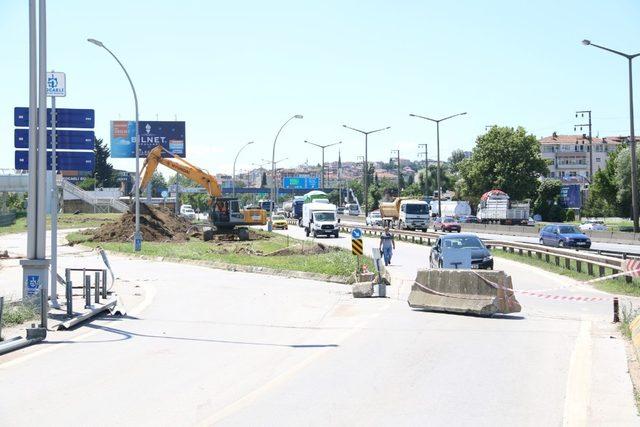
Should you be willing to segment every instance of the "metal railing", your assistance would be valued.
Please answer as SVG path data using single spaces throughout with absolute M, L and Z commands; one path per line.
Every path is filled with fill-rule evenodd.
M 65 292 L 66 302 L 66 311 L 67 317 L 73 317 L 73 282 L 71 279 L 72 272 L 82 272 L 81 281 L 82 290 L 85 303 L 84 308 L 88 309 L 92 308 L 92 302 L 91 293 L 92 289 L 91 282 L 91 274 L 86 273 L 94 273 L 94 284 L 93 282 L 94 296 L 93 301 L 96 305 L 100 303 L 100 298 L 107 299 L 108 295 L 107 288 L 107 269 L 76 268 L 65 268 L 65 283 L 66 287 Z
M 93 206 L 97 212 L 107 212 L 112 209 L 121 212 L 125 212 L 129 209 L 128 205 L 114 198 L 99 198 L 92 194 L 84 190 L 65 179 L 61 179 L 61 185 L 64 191 L 66 191 Z

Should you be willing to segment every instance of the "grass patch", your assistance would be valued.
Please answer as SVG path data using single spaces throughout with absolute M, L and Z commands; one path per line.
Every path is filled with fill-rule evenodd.
M 302 271 L 347 277 L 356 270 L 356 257 L 346 250 L 327 246 L 328 250 L 324 253 L 304 254 L 294 254 L 283 256 L 263 256 L 275 251 L 296 245 L 303 245 L 306 249 L 318 243 L 295 239 L 275 233 L 259 231 L 260 234 L 268 235 L 268 239 L 245 242 L 206 242 L 194 239 L 183 243 L 173 242 L 144 242 L 140 255 L 166 257 L 193 260 L 215 261 L 240 265 L 257 266 L 282 270 Z M 106 250 L 130 254 L 134 254 L 132 243 L 106 242 L 89 242 L 91 236 L 83 233 L 72 233 L 66 237 L 71 243 L 81 243 L 90 247 L 100 246 Z M 370 271 L 375 271 L 372 260 L 367 257 L 363 257 Z
M 58 229 L 83 228 L 90 228 L 97 227 L 107 222 L 113 221 L 119 218 L 121 214 L 119 213 L 98 213 L 94 214 L 59 214 L 58 219 Z M 27 222 L 26 215 L 17 218 L 14 224 L 8 226 L 0 227 L 0 235 L 5 234 L 24 232 L 27 230 Z M 50 216 L 48 216 L 46 225 L 47 229 L 50 229 Z
M 550 262 L 548 263 L 544 260 L 544 256 L 540 259 L 533 253 L 531 258 L 527 256 L 525 251 L 523 256 L 513 253 L 506 252 L 499 249 L 491 249 L 494 256 L 519 262 L 533 266 L 541 269 L 577 280 L 584 281 L 595 278 L 595 276 L 591 276 L 587 274 L 586 262 L 582 263 L 583 272 L 577 272 L 576 262 L 572 260 L 570 264 L 570 269 L 566 269 L 563 257 L 560 260 L 560 265 L 555 265 L 555 256 L 550 256 Z M 612 279 L 594 283 L 593 286 L 602 291 L 618 294 L 633 296 L 640 296 L 640 282 L 635 278 L 632 283 L 627 283 L 623 277 L 619 279 Z M 605 274 L 609 274 L 617 272 L 607 268 Z
M 3 327 L 7 327 L 17 325 L 34 320 L 39 317 L 39 308 L 37 305 L 18 301 L 19 302 L 8 303 L 4 305 L 1 322 Z
M 631 332 L 630 325 L 633 320 L 640 314 L 640 308 L 634 308 L 632 303 L 624 303 L 620 305 L 620 322 L 619 327 L 622 334 L 624 336 L 628 339 L 631 339 Z

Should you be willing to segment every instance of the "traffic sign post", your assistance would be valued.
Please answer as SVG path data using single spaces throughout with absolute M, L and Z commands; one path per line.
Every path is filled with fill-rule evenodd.
M 66 77 L 64 73 L 56 72 L 50 72 L 47 77 L 47 95 L 51 97 L 51 186 L 51 254 L 50 277 L 50 283 L 51 291 L 50 296 L 51 306 L 55 308 L 60 308 L 57 298 L 57 216 L 59 207 L 58 200 L 57 177 L 57 157 L 56 152 L 57 148 L 56 133 L 56 97 L 66 97 Z
M 357 278 L 360 273 L 360 258 L 363 254 L 363 247 L 362 232 L 359 228 L 354 228 L 351 233 L 352 241 L 352 255 L 356 255 L 357 267 L 356 274 Z

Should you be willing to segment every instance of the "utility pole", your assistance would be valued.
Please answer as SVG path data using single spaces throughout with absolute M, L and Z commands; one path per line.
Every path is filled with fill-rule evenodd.
M 592 110 L 584 110 L 582 111 L 576 111 L 575 117 L 577 118 L 579 113 L 582 119 L 586 113 L 588 116 L 588 123 L 584 124 L 577 124 L 573 127 L 575 132 L 578 128 L 582 131 L 583 127 L 588 127 L 589 133 L 589 177 L 591 181 L 593 178 L 593 157 L 592 134 Z
M 321 175 L 321 184 L 320 186 L 324 191 L 325 187 L 325 156 L 324 158 L 325 149 L 331 146 L 342 144 L 342 141 L 337 142 L 335 143 L 324 145 L 317 144 L 306 140 L 304 142 L 311 145 L 315 146 L 321 149 L 322 153 Z
M 400 157 L 400 153 L 399 149 L 395 150 L 391 150 L 392 155 L 396 154 L 397 156 L 397 172 L 398 176 L 397 180 L 398 190 L 398 197 L 402 196 L 401 195 L 401 176 Z
M 424 187 L 425 197 L 428 197 L 428 183 L 427 185 L 428 179 L 428 148 L 427 144 L 418 144 L 418 147 L 424 147 L 424 153 L 420 153 L 420 154 L 424 154 L 425 160 L 425 168 L 424 183 Z

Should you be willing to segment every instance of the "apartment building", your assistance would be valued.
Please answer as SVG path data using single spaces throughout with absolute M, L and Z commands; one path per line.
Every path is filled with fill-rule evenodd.
M 549 177 L 569 182 L 585 184 L 591 182 L 591 174 L 605 167 L 609 154 L 617 149 L 620 144 L 626 143 L 627 137 L 593 137 L 591 145 L 587 135 L 559 135 L 555 132 L 550 136 L 540 139 L 542 158 L 548 160 L 549 166 Z

